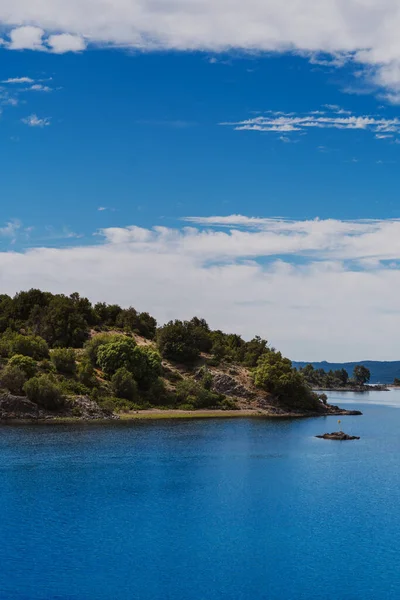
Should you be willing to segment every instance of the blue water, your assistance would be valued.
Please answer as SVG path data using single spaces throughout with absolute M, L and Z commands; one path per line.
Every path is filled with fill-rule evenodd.
M 0 600 L 93 600 L 139 599 L 144 600 L 301 600 L 400 599 L 400 391 L 365 395 L 331 396 L 335 402 L 361 406 L 364 417 L 342 417 L 342 429 L 362 436 L 360 441 L 343 443 L 316 439 L 314 435 L 337 429 L 337 418 L 277 421 L 257 419 L 168 421 L 93 425 L 0 426 Z

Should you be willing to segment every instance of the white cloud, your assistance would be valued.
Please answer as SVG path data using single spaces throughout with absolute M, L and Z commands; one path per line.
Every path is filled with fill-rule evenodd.
M 33 50 L 42 50 L 43 48 L 42 40 L 44 33 L 42 29 L 38 27 L 28 26 L 24 26 L 12 30 L 10 33 L 10 42 L 8 47 L 13 50 L 22 50 L 26 49 Z
M 31 86 L 31 87 L 23 91 L 34 91 L 49 92 L 53 89 L 48 86 L 45 86 L 41 84 L 35 84 Z
M 189 318 L 195 314 L 206 317 L 212 326 L 241 333 L 247 337 L 259 333 L 294 359 L 360 360 L 364 358 L 393 359 L 398 356 L 400 273 L 400 221 L 347 221 L 326 220 L 290 221 L 233 215 L 229 217 L 189 218 L 192 225 L 181 230 L 159 227 L 148 229 L 136 227 L 107 228 L 102 231 L 103 242 L 95 245 L 63 248 L 37 248 L 22 252 L 0 252 L 0 269 L 2 280 L 2 292 L 11 293 L 31 287 L 40 287 L 56 292 L 72 293 L 75 289 L 96 301 L 118 302 L 125 306 L 132 304 L 141 310 L 149 310 L 162 322 L 172 318 Z
M 393 134 L 400 132 L 400 119 L 396 118 L 390 119 L 365 115 L 361 116 L 352 115 L 345 111 L 334 105 L 327 105 L 333 110 L 335 114 L 328 116 L 320 116 L 314 111 L 302 115 L 284 114 L 278 112 L 272 113 L 269 110 L 267 115 L 255 117 L 241 121 L 230 123 L 222 123 L 220 125 L 231 126 L 236 130 L 241 131 L 245 130 L 252 131 L 281 133 L 288 134 L 292 132 L 307 132 L 314 129 L 361 130 L 375 133 L 381 140 L 385 137 L 392 137 Z M 340 116 L 345 113 L 347 116 Z
M 48 39 L 47 38 L 47 43 L 50 47 L 52 52 L 59 54 L 62 54 L 68 52 L 77 52 L 85 50 L 86 46 L 86 43 L 82 37 L 78 35 L 73 35 L 66 33 L 62 34 L 56 35 L 50 35 Z
M 6 84 L 23 84 L 34 83 L 34 80 L 29 77 L 17 77 L 15 78 L 10 78 L 1 82 L 1 83 Z
M 98 0 L 43 0 L 37 3 L 30 0 L 1 0 L 0 5 L 0 24 L 8 34 L 3 42 L 13 49 L 47 49 L 54 52 L 79 51 L 85 48 L 86 43 L 143 49 L 188 50 L 200 50 L 215 53 L 237 49 L 246 51 L 295 52 L 307 57 L 312 63 L 330 68 L 339 68 L 349 61 L 360 63 L 366 70 L 375 84 L 387 90 L 389 100 L 398 101 L 400 89 L 400 13 L 397 0 L 301 0 L 248 0 L 242 3 L 235 0 L 198 0 L 192 3 L 185 0 L 165 0 L 158 2 L 151 0 L 102 0 L 101 5 Z
M 35 114 L 33 114 L 23 119 L 22 118 L 22 122 L 27 125 L 31 127 L 38 127 L 42 128 L 50 125 L 50 118 L 46 117 L 44 118 L 40 118 Z

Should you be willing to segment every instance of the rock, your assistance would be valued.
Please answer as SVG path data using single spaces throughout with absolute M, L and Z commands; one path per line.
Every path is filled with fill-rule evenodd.
M 37 419 L 44 415 L 37 405 L 32 402 L 25 397 L 16 396 L 11 394 L 2 394 L 0 397 L 0 420 L 9 420 L 20 419 L 24 420 L 29 419 Z
M 315 437 L 322 439 L 337 440 L 341 441 L 354 440 L 358 440 L 361 438 L 357 436 L 351 436 L 341 431 L 337 432 L 329 433 L 326 433 L 322 435 L 318 435 Z
M 105 419 L 116 419 L 120 417 L 104 410 L 93 400 L 86 396 L 78 396 L 69 399 L 67 411 L 65 416 L 71 416 L 80 418 L 84 420 Z
M 96 402 L 85 396 L 80 396 L 67 399 L 62 409 L 57 412 L 46 410 L 22 396 L 15 396 L 11 394 L 0 394 L 0 420 L 49 420 L 62 417 L 73 418 L 84 420 L 105 419 L 118 419 L 119 417 L 102 409 Z
M 223 373 L 217 374 L 213 376 L 212 390 L 217 393 L 238 398 L 249 399 L 253 397 L 252 391 L 236 381 L 233 377 Z

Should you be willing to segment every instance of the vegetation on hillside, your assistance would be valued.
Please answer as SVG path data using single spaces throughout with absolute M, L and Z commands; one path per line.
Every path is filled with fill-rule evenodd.
M 67 397 L 85 395 L 95 400 L 104 408 L 114 411 L 156 406 L 191 409 L 206 408 L 235 408 L 235 398 L 217 392 L 213 386 L 212 369 L 228 369 L 233 373 L 239 366 L 251 383 L 256 393 L 267 395 L 292 410 L 316 410 L 321 404 L 319 397 L 310 390 L 308 375 L 293 368 L 291 362 L 269 346 L 266 340 L 257 337 L 247 342 L 241 336 L 211 329 L 205 320 L 195 317 L 189 321 L 174 320 L 158 328 L 153 317 L 132 307 L 124 309 L 117 305 L 95 304 L 75 293 L 68 296 L 33 289 L 13 296 L 0 295 L 0 389 L 19 395 L 24 394 L 35 403 L 51 410 L 59 409 Z
M 362 365 L 356 365 L 353 370 L 353 375 L 351 378 L 346 369 L 343 368 L 335 371 L 331 370 L 327 372 L 321 368 L 315 369 L 312 364 L 308 364 L 299 371 L 306 381 L 311 387 L 325 389 L 333 389 L 367 385 L 370 379 L 370 373 L 369 369 Z

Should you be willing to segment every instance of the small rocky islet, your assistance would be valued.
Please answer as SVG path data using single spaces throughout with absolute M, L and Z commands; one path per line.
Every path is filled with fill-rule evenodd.
M 347 434 L 342 431 L 337 432 L 327 433 L 321 435 L 314 436 L 321 439 L 333 440 L 344 441 L 354 440 L 358 440 L 361 438 L 358 436 L 352 436 Z

